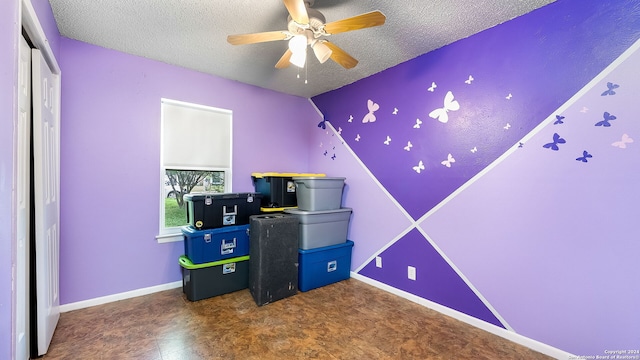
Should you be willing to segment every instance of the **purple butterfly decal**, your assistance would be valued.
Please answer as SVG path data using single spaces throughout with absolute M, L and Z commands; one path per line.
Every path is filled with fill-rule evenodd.
M 327 156 L 328 152 L 326 149 L 324 152 L 324 156 Z
M 588 162 L 587 158 L 592 158 L 592 155 L 590 154 L 585 150 L 584 152 L 583 150 L 583 156 L 581 157 L 576 158 L 577 161 Z
M 553 137 L 553 141 L 552 143 L 548 143 L 542 146 L 545 148 L 550 148 L 550 149 L 555 151 L 559 150 L 558 144 L 562 144 L 566 143 L 566 140 L 560 137 L 560 135 L 556 133 L 554 133 Z
M 554 125 L 561 124 L 565 123 L 563 121 L 564 117 L 565 118 L 564 116 L 556 115 L 556 122 L 555 120 Z
M 600 126 L 609 127 L 612 125 L 608 122 L 614 120 L 618 117 L 612 115 L 608 112 L 604 112 L 603 117 L 604 118 L 603 120 L 596 123 L 595 126 Z
M 319 124 L 318 122 L 318 127 L 324 129 L 326 129 L 326 120 L 322 120 Z
M 335 152 L 331 157 L 332 160 L 335 160 L 336 158 Z
M 608 89 L 601 94 L 601 96 L 614 95 L 617 93 L 613 90 L 620 87 L 618 86 L 620 85 L 609 82 L 607 84 Z

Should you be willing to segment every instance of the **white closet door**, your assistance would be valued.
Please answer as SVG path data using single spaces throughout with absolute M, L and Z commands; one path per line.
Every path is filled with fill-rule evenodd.
M 45 354 L 49 345 L 59 318 L 59 162 L 59 142 L 60 126 L 59 119 L 60 89 L 59 76 L 53 74 L 38 49 L 32 49 L 33 98 L 34 168 L 34 187 L 36 246 L 36 267 L 38 350 L 39 355 Z
M 20 47 L 19 78 L 19 87 L 18 91 L 19 105 L 16 150 L 17 157 L 16 174 L 17 242 L 16 267 L 16 276 L 15 280 L 16 292 L 15 343 L 17 360 L 25 360 L 29 358 L 28 306 L 29 301 L 28 290 L 29 243 L 30 213 L 30 152 L 31 136 L 30 132 L 31 112 L 31 50 L 25 39 L 21 37 Z

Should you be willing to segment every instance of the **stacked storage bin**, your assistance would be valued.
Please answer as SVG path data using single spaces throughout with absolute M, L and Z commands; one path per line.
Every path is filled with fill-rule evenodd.
M 286 209 L 297 208 L 297 199 L 296 186 L 293 178 L 297 176 L 307 176 L 324 177 L 324 174 L 279 173 L 274 171 L 264 173 L 251 173 L 256 192 L 262 194 L 262 201 L 260 211 L 264 214 L 252 216 L 250 223 L 250 250 L 249 289 L 257 305 L 261 306 L 296 294 L 298 290 L 298 260 L 299 224 L 297 216 L 281 213 Z
M 341 207 L 345 177 L 310 177 L 293 177 L 296 187 L 298 209 L 284 209 L 285 213 L 297 216 L 299 220 L 299 245 L 298 256 L 299 265 L 298 288 L 302 291 L 306 291 L 350 278 L 351 256 L 353 242 L 347 239 L 347 232 L 352 209 Z
M 266 213 L 281 212 L 289 208 L 293 208 L 297 207 L 297 199 L 296 186 L 293 177 L 324 177 L 324 174 L 285 173 L 272 172 L 256 173 L 251 174 L 256 192 L 262 194 L 261 205 L 261 212 Z
M 181 256 L 179 260 L 183 276 L 183 291 L 191 302 L 243 289 L 248 288 L 249 260 L 249 226 L 250 216 L 260 213 L 261 194 L 251 193 L 195 193 L 183 195 L 187 209 L 187 225 L 181 228 L 184 241 L 185 255 Z

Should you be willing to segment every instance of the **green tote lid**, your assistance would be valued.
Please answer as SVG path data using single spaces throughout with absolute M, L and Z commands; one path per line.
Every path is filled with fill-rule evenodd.
M 197 269 L 204 268 L 221 265 L 229 263 L 235 263 L 243 261 L 249 260 L 249 256 L 244 256 L 226 259 L 218 261 L 199 264 L 193 264 L 191 260 L 187 256 L 183 255 L 179 257 L 179 263 L 183 268 L 192 270 L 193 269 Z

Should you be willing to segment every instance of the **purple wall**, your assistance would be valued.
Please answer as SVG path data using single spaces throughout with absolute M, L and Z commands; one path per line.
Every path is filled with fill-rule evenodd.
M 307 99 L 283 94 L 219 78 L 64 38 L 60 42 L 62 75 L 61 184 L 61 303 L 65 304 L 181 280 L 178 258 L 183 252 L 183 244 L 179 242 L 158 244 L 155 239 L 159 228 L 160 110 L 161 97 L 233 110 L 233 192 L 254 191 L 250 172 L 308 172 L 308 143 L 311 131 L 305 124 L 319 117 Z
M 608 79 L 603 79 L 571 109 L 569 100 L 640 37 L 640 2 L 590 2 L 589 7 L 579 0 L 561 0 L 543 8 L 340 89 L 312 98 L 330 124 L 329 131 L 315 130 L 310 167 L 333 176 L 346 176 L 348 185 L 343 205 L 354 209 L 349 236 L 354 242 L 353 269 L 362 275 L 569 352 L 585 355 L 605 355 L 604 350 L 637 348 L 640 325 L 629 320 L 638 317 L 632 303 L 640 303 L 640 291 L 629 285 L 640 273 L 621 262 L 609 267 L 597 262 L 611 263 L 638 251 L 633 215 L 633 188 L 638 182 L 638 157 L 631 146 L 625 153 L 611 146 L 626 133 L 633 139 L 634 127 L 630 121 L 611 121 L 619 130 L 593 125 L 603 120 L 604 113 L 637 114 L 636 103 L 622 94 L 636 94 L 633 69 L 640 64 L 631 58 Z M 573 145 L 564 152 L 550 150 L 555 131 Z M 608 80 L 621 85 L 618 97 L 602 98 Z M 556 115 L 567 117 L 562 132 L 553 125 Z M 407 266 L 416 267 L 416 281 L 407 279 Z M 586 149 L 595 156 L 586 163 L 578 160 Z M 609 299 L 598 288 L 614 294 L 614 288 L 627 289 Z M 551 115 L 547 128 L 531 132 Z M 501 156 L 510 154 L 499 166 L 490 165 Z M 591 118 L 580 112 L 584 106 L 593 110 Z M 375 257 L 380 256 L 382 267 L 376 266 Z M 470 182 L 480 171 L 487 174 Z M 601 103 L 615 99 L 617 105 Z M 562 161 L 552 155 L 563 154 Z M 606 170 L 613 176 L 601 176 Z
M 640 92 L 640 55 L 638 42 L 633 56 L 614 69 L 585 94 L 556 114 L 564 118 L 558 121 L 554 114 L 549 124 L 534 134 L 518 149 L 420 224 L 441 248 L 517 332 L 551 345 L 585 355 L 604 355 L 604 349 L 629 349 L 640 340 L 640 324 L 637 320 L 640 291 L 635 285 L 640 272 L 629 254 L 640 254 L 635 209 L 640 200 L 637 187 L 640 182 L 640 148 L 631 141 L 640 136 L 637 97 Z M 602 95 L 611 81 L 618 85 L 614 95 Z M 555 133 L 566 141 L 557 145 L 557 151 L 552 146 Z M 617 119 L 604 122 L 604 111 Z
M 18 53 L 17 40 L 19 35 L 18 28 L 18 0 L 10 0 L 3 3 L 0 15 L 0 250 L 0 303 L 0 358 L 11 359 L 12 337 L 12 292 L 11 287 L 12 265 L 15 260 L 15 243 L 13 233 L 15 220 L 12 209 L 12 203 L 14 136 L 14 129 L 13 124 L 17 108 L 16 97 Z

